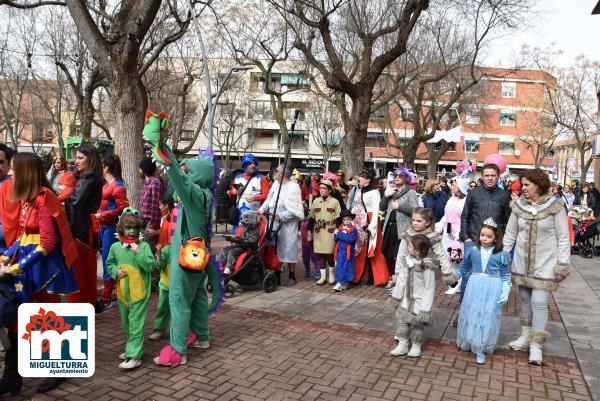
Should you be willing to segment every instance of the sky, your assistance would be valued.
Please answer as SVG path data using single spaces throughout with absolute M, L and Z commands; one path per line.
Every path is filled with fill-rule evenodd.
M 508 67 L 517 58 L 523 43 L 533 47 L 545 47 L 555 42 L 557 48 L 563 50 L 563 54 L 556 62 L 562 66 L 569 65 L 578 54 L 585 54 L 588 58 L 600 60 L 600 15 L 590 15 L 598 0 L 538 0 L 538 4 L 534 9 L 536 17 L 524 31 L 495 40 L 494 51 L 487 57 L 486 64 L 490 66 L 501 66 Z

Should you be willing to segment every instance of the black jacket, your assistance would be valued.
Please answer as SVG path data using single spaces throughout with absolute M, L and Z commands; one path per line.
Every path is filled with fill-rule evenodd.
M 90 215 L 96 213 L 100 206 L 102 198 L 102 190 L 103 182 L 99 175 L 95 172 L 88 172 L 79 178 L 75 189 L 65 204 L 65 208 L 73 236 L 85 244 L 89 243 L 88 237 L 91 224 L 91 220 Z
M 499 188 L 497 186 L 491 189 L 487 189 L 483 186 L 475 188 L 468 193 L 462 213 L 461 218 L 460 240 L 464 242 L 468 239 L 475 241 L 481 226 L 486 219 L 491 217 L 499 226 L 503 232 L 511 213 L 510 203 L 511 199 L 510 192 Z

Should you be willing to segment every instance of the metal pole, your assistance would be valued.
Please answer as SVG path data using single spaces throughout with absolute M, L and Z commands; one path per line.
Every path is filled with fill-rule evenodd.
M 188 0 L 188 5 L 197 34 L 202 56 L 203 68 L 205 75 L 205 82 L 207 94 L 208 104 L 209 121 L 208 132 L 208 145 L 207 149 L 212 151 L 213 137 L 213 123 L 210 117 L 214 116 L 212 97 L 211 84 L 209 72 L 208 60 L 202 38 L 201 31 L 193 5 L 191 1 L 192 0 Z

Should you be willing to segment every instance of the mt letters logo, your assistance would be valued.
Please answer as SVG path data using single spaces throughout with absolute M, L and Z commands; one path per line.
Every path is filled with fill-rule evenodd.
M 91 377 L 95 370 L 95 312 L 91 304 L 83 303 L 27 303 L 20 305 L 18 312 L 18 335 L 19 347 L 18 372 L 25 377 Z

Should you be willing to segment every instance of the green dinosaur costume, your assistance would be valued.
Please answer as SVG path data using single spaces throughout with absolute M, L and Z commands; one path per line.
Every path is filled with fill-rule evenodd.
M 221 274 L 213 256 L 203 272 L 189 272 L 182 269 L 179 264 L 179 252 L 171 252 L 170 263 L 169 303 L 171 312 L 170 345 L 162 349 L 157 363 L 173 366 L 179 365 L 179 358 L 187 353 L 187 348 L 196 338 L 202 342 L 209 339 L 208 319 L 209 313 L 219 308 L 223 301 L 223 291 Z M 143 132 L 144 139 L 152 144 L 154 156 L 157 162 L 167 167 L 166 173 L 174 189 L 182 202 L 182 207 L 178 215 L 176 227 L 171 243 L 178 250 L 183 242 L 193 236 L 201 236 L 209 244 L 209 224 L 211 216 L 213 193 L 216 170 L 213 157 L 207 156 L 181 161 L 187 167 L 188 173 L 184 173 L 171 150 L 166 144 L 160 142 L 160 132 L 168 127 L 168 120 L 164 113 L 157 115 L 149 113 L 146 118 L 147 124 Z M 207 276 L 213 291 L 210 311 L 204 283 Z M 185 229 L 182 223 L 185 219 Z M 173 349 L 178 355 L 173 354 Z
M 141 360 L 144 353 L 144 329 L 149 301 L 151 280 L 150 274 L 155 267 L 155 258 L 149 244 L 143 241 L 138 242 L 141 251 L 137 253 L 119 241 L 111 245 L 107 261 L 107 270 L 113 279 L 117 279 L 118 270 L 124 270 L 127 274 L 124 278 L 118 280 L 117 289 L 117 296 L 123 329 L 127 337 L 125 352 L 125 358 Z
M 161 251 L 159 266 L 158 266 L 161 271 L 159 286 L 159 296 L 156 314 L 154 322 L 154 330 L 158 331 L 162 331 L 166 330 L 170 316 L 169 299 L 169 286 L 170 256 L 170 246 L 166 246 Z

